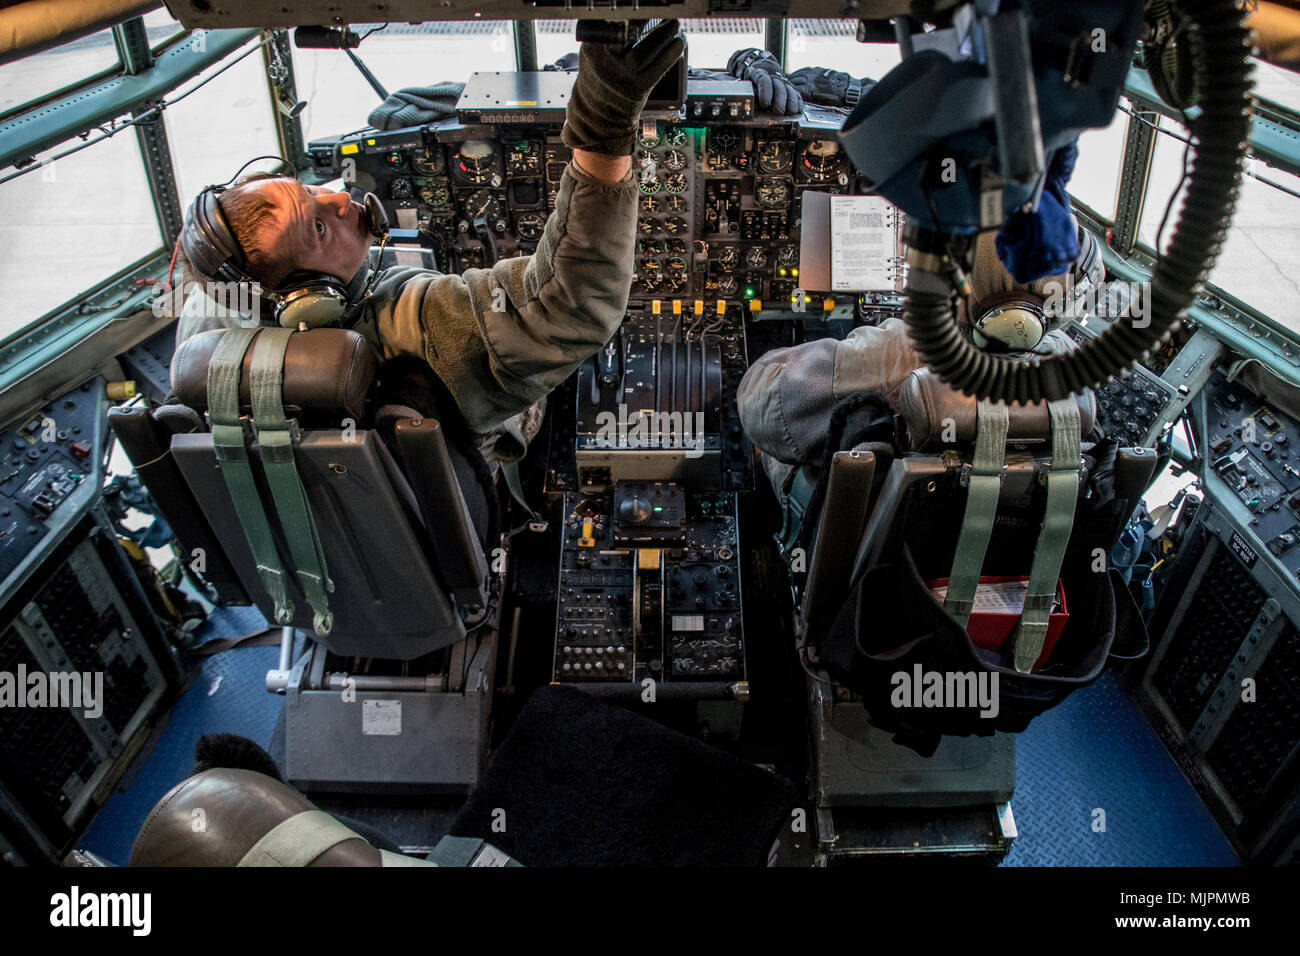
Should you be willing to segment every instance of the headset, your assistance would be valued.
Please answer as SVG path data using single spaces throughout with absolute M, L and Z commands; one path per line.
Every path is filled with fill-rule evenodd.
M 345 281 L 329 274 L 307 271 L 294 271 L 274 290 L 266 290 L 247 273 L 248 261 L 220 205 L 219 198 L 232 184 L 238 185 L 264 178 L 295 178 L 285 173 L 257 173 L 236 182 L 237 177 L 253 162 L 263 159 L 276 159 L 290 168 L 294 168 L 279 156 L 260 156 L 246 162 L 227 183 L 207 186 L 196 196 L 188 211 L 180 239 L 187 258 L 197 271 L 206 277 L 240 284 L 256 295 L 264 296 L 275 303 L 275 320 L 283 328 L 311 328 L 333 324 L 345 324 L 367 298 L 378 275 L 374 269 L 361 296 L 349 307 Z M 389 222 L 380 200 L 368 191 L 363 198 L 367 228 L 373 236 L 381 240 L 381 252 L 389 237 Z
M 971 324 L 971 341 L 979 348 L 993 352 L 1020 352 L 1032 350 L 1041 343 L 1049 328 L 1049 321 L 1045 313 L 1043 298 L 1027 291 L 1011 291 L 986 297 L 979 304 L 979 309 Z
M 978 347 L 994 353 L 1028 351 L 1037 347 L 1049 331 L 1065 318 L 1082 318 L 1081 304 L 1096 295 L 1105 280 L 1105 270 L 1100 241 L 1081 225 L 1076 225 L 1081 249 L 1070 272 L 1070 284 L 1058 298 L 1051 299 L 1027 290 L 1010 291 L 988 296 L 980 301 L 971 322 L 971 342 Z

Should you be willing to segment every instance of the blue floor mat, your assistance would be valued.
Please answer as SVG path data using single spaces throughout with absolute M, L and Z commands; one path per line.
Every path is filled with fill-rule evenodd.
M 1081 689 L 1056 708 L 1037 718 L 1017 740 L 1017 788 L 1011 804 L 1020 835 L 1003 864 L 1010 866 L 1232 866 L 1238 863 L 1235 853 L 1196 794 L 1110 672 L 1091 686 Z M 207 731 L 241 734 L 268 748 L 283 698 L 265 692 L 264 677 L 279 659 L 276 646 L 229 651 L 205 660 L 199 677 L 173 708 L 169 722 L 143 764 L 107 801 L 78 845 L 125 865 L 136 833 L 159 798 L 190 772 L 196 739 Z M 261 613 L 251 608 L 222 608 L 212 614 L 200 636 L 203 641 L 238 636 L 265 626 Z M 1105 831 L 1094 830 L 1095 809 L 1105 812 Z M 416 830 L 429 830 L 426 820 Z
M 1233 866 L 1240 862 L 1226 838 L 1152 730 L 1118 684 L 1114 671 L 1108 671 L 1094 684 L 1077 691 L 1056 708 L 1036 718 L 1017 740 L 1017 787 L 1011 803 L 1019 834 L 1003 866 Z M 1104 830 L 1094 830 L 1094 820 L 1103 821 L 1096 811 L 1104 811 Z
M 211 732 L 228 732 L 245 736 L 267 748 L 283 699 L 265 691 L 265 671 L 277 666 L 279 649 L 273 646 L 231 650 L 205 659 L 199 676 L 173 706 L 168 724 L 143 764 L 127 775 L 96 816 L 78 845 L 118 864 L 126 865 L 136 833 L 157 801 L 190 773 L 194 765 L 193 748 L 200 735 Z M 212 612 L 197 638 L 203 641 L 237 637 L 267 626 L 257 608 L 222 608 Z

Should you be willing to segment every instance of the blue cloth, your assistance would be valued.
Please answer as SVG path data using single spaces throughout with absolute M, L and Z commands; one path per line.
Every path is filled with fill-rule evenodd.
M 1071 269 L 1080 251 L 1080 245 L 1066 187 L 1078 156 L 1077 143 L 1071 143 L 1053 153 L 1037 209 L 1030 212 L 1018 211 L 1009 218 L 997 235 L 995 242 L 997 254 L 1004 265 L 1017 282 L 1028 283 L 1043 277 L 1065 273 Z

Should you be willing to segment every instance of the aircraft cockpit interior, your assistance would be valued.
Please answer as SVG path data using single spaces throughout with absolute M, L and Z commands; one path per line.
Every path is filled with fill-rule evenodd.
M 50 900 L 50 925 L 109 925 L 85 895 L 130 869 L 180 866 L 841 867 L 1133 867 L 1098 903 L 1100 920 L 1165 913 L 1119 889 L 1249 924 L 1251 905 L 1192 906 L 1137 867 L 1288 868 L 1300 856 L 1300 3 L 1220 0 L 881 0 L 585 2 L 281 0 L 25 0 L 0 5 L 0 271 L 8 294 L 0 334 L 0 859 L 87 886 Z

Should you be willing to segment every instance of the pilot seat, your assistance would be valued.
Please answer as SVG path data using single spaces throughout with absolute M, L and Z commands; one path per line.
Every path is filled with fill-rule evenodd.
M 267 674 L 267 690 L 284 695 L 285 777 L 306 791 L 466 792 L 474 786 L 485 763 L 496 646 L 495 604 L 501 577 L 490 573 L 488 556 L 501 545 L 494 493 L 481 458 L 465 442 L 448 440 L 449 428 L 425 411 L 381 401 L 398 394 L 361 335 L 342 329 L 238 328 L 197 333 L 178 345 L 171 368 L 175 405 L 111 409 L 113 431 L 219 604 L 254 604 L 283 631 L 279 666 Z M 292 654 L 299 631 L 307 637 L 302 653 Z
M 1146 635 L 1124 583 L 1105 561 L 1155 471 L 1156 453 L 1145 448 L 1117 448 L 1114 441 L 1081 442 L 1093 428 L 1097 408 L 1091 391 L 1055 403 L 992 404 L 958 393 L 926 367 L 911 373 L 900 393 L 894 442 L 863 442 L 833 454 L 816 520 L 802 594 L 796 595 L 796 636 L 808 670 L 813 756 L 810 790 L 817 812 L 818 844 L 825 857 L 931 851 L 1000 858 L 1016 833 L 1008 802 L 1015 787 L 1015 735 L 1033 718 L 1099 675 L 1109 656 L 1133 656 Z M 939 673 L 946 688 L 972 692 L 981 678 L 996 691 L 996 709 L 956 697 L 923 697 L 912 685 Z M 1018 606 L 1012 603 L 993 619 L 984 615 L 1008 581 L 1027 579 Z M 1001 619 L 1004 636 L 989 635 L 988 623 Z

